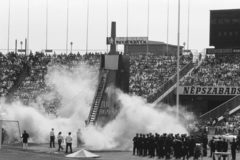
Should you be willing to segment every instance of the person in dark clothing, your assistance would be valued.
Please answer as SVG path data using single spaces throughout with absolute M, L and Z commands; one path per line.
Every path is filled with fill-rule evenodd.
M 183 146 L 183 143 L 179 136 L 178 135 L 175 139 L 174 148 L 175 157 L 176 159 L 180 159 L 181 157 L 182 150 Z
M 235 140 L 235 138 L 233 138 L 233 142 L 231 144 L 231 148 L 232 160 L 236 160 L 236 154 L 237 144 Z
M 188 144 L 188 148 L 189 152 L 188 150 L 189 154 L 189 157 L 192 157 L 194 153 L 194 149 L 196 144 L 194 137 L 195 136 L 191 136 L 191 137 Z
M 208 139 L 207 134 L 203 134 L 202 136 L 203 150 L 203 155 L 204 157 L 207 156 L 207 149 Z
M 155 155 L 154 150 L 155 152 L 155 143 L 153 135 L 151 135 L 150 138 L 149 148 L 149 152 L 150 158 L 153 158 Z
M 166 159 L 170 159 L 171 154 L 172 140 L 169 134 L 167 138 L 166 137 L 165 145 Z
M 23 150 L 25 148 L 27 151 L 28 147 L 28 141 L 29 135 L 24 129 L 24 133 L 23 133 L 21 138 L 23 138 Z
M 222 152 L 227 152 L 228 150 L 228 144 L 226 140 L 224 139 L 223 138 L 222 147 Z M 223 160 L 226 160 L 226 155 L 223 155 Z
M 215 137 L 211 137 L 213 138 L 209 141 L 209 147 L 211 148 L 211 152 L 209 157 L 213 157 L 212 156 L 215 151 L 215 140 L 214 142 Z
M 142 156 L 147 156 L 147 138 L 144 134 L 143 136 L 142 143 Z
M 2 130 L 2 136 L 1 134 L 2 138 L 1 141 L 2 139 L 1 144 L 3 144 L 5 137 L 6 133 L 3 127 Z
M 142 138 L 143 140 L 142 135 L 141 133 L 140 136 L 138 140 L 138 155 L 140 155 L 141 157 L 142 153 Z
M 237 145 L 238 151 L 240 151 L 240 131 L 237 137 Z
M 183 147 L 182 151 L 183 153 L 182 154 L 183 160 L 185 160 L 185 156 L 187 160 L 188 160 L 189 156 L 188 151 L 188 144 L 189 142 L 187 137 L 183 137 L 182 141 L 183 139 Z
M 133 139 L 133 155 L 135 155 L 135 154 L 136 149 L 138 154 L 138 139 L 139 141 L 138 132 L 135 137 Z
M 154 152 L 155 152 L 157 157 L 159 157 L 159 148 L 158 144 L 159 138 L 159 134 L 156 133 L 155 136 L 154 145 L 154 149 L 155 147 Z
M 149 156 L 149 150 L 150 140 L 150 136 L 151 135 L 147 134 L 146 141 L 146 156 Z
M 222 143 L 221 136 L 217 142 L 216 146 L 217 152 L 221 152 L 222 150 Z
M 163 136 L 160 136 L 158 142 L 159 153 L 159 157 L 157 158 L 161 159 L 164 158 L 164 149 L 163 151 L 164 143 Z

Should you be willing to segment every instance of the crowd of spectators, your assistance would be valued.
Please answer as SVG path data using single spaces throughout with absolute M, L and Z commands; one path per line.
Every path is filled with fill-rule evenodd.
M 184 76 L 184 80 L 180 82 L 181 85 L 186 86 L 239 86 L 240 84 L 240 69 L 239 71 L 240 63 L 240 55 L 217 55 L 219 56 L 211 55 L 207 55 L 199 67 L 195 68 L 192 73 L 185 77 Z
M 93 54 L 91 53 L 83 55 L 77 54 L 47 54 L 36 52 L 35 54 L 31 53 L 29 55 L 13 53 L 5 54 L 7 55 L 0 54 L 1 68 L 1 81 L 0 92 L 1 96 L 5 96 L 23 69 L 24 65 L 27 69 L 27 75 L 26 77 L 13 95 L 13 100 L 20 100 L 26 105 L 36 102 L 36 98 L 40 95 L 44 93 L 48 93 L 53 90 L 53 86 L 46 84 L 46 80 L 45 76 L 48 71 L 53 68 L 60 70 L 63 68 L 68 70 L 77 74 L 81 68 L 75 67 L 82 63 L 87 64 L 90 66 L 99 66 L 100 60 L 100 53 Z M 176 56 L 161 55 L 157 55 L 152 53 L 147 54 L 130 56 L 130 87 L 129 85 L 130 94 L 135 94 L 147 98 L 150 94 L 154 93 L 176 73 Z M 44 106 L 50 110 L 49 112 L 52 112 L 56 106 L 60 105 L 60 98 L 57 93 L 53 101 L 44 102 Z M 180 68 L 182 68 L 191 61 L 191 57 L 187 56 L 182 56 L 180 59 Z
M 87 64 L 90 66 L 99 66 L 100 60 L 100 53 L 91 53 L 83 55 L 77 54 L 47 54 L 36 52 L 35 54 L 31 53 L 29 55 L 13 53 L 5 54 L 7 55 L 0 54 L 0 58 L 1 64 L 0 68 L 1 70 L 1 77 L 0 96 L 5 96 L 23 69 L 24 65 L 27 69 L 27 76 L 21 84 L 13 95 L 13 100 L 20 100 L 26 105 L 36 102 L 36 98 L 40 95 L 44 93 L 48 93 L 53 90 L 53 86 L 45 84 L 46 79 L 45 75 L 49 70 L 54 68 L 59 70 L 63 69 L 68 69 L 70 73 L 74 73 L 78 74 L 82 67 L 75 67 L 80 64 Z M 130 94 L 138 95 L 147 98 L 150 94 L 154 93 L 176 73 L 176 56 L 158 55 L 151 53 L 139 55 L 130 56 L 130 87 L 129 85 Z M 51 108 L 49 112 L 52 112 L 56 106 L 60 105 L 60 98 L 57 93 L 53 101 L 44 102 L 44 106 L 47 108 Z M 183 68 L 186 64 L 190 62 L 192 57 L 186 56 L 182 56 L 180 59 L 180 68 Z
M 75 74 L 76 76 L 79 72 L 83 72 L 84 68 L 78 66 L 82 64 L 87 64 L 88 68 L 94 68 L 94 73 L 91 74 L 96 76 L 100 62 L 100 53 L 89 53 L 84 55 L 69 53 L 71 54 L 51 54 L 53 55 L 36 52 L 35 54 L 31 53 L 29 55 L 13 53 L 9 53 L 4 56 L 1 52 L 0 55 L 0 97 L 5 97 L 11 87 L 12 87 L 24 68 L 24 65 L 27 71 L 27 75 L 18 88 L 13 94 L 12 99 L 13 101 L 20 100 L 23 104 L 28 105 L 32 103 L 36 103 L 39 96 L 52 92 L 54 90 L 54 86 L 46 83 L 46 75 L 48 71 L 55 70 L 67 70 L 67 73 Z M 61 96 L 57 93 L 53 93 L 52 99 L 45 99 L 42 104 L 46 112 L 51 114 L 55 114 L 57 109 L 61 104 Z
M 187 126 L 189 133 L 199 132 L 197 131 L 202 130 L 203 130 L 207 133 L 209 133 L 211 129 L 213 132 L 210 134 L 217 135 L 240 135 L 240 113 L 239 111 L 235 113 L 232 115 L 230 115 L 229 110 L 225 110 L 227 111 L 223 114 L 223 118 L 220 122 L 219 120 L 218 122 L 219 118 L 213 118 L 202 120 L 204 119 L 193 120 L 195 121 L 188 122 Z
M 5 55 L 0 52 L 0 97 L 3 97 L 7 95 L 9 91 L 16 81 L 19 75 L 23 69 L 25 62 L 25 56 L 21 54 L 16 54 L 12 52 L 9 53 Z
M 130 81 L 129 90 L 131 94 L 138 95 L 143 97 L 146 98 L 151 94 L 152 94 L 156 93 L 158 89 L 162 89 L 160 87 L 169 80 L 176 74 L 177 62 L 177 57 L 172 55 L 158 55 L 153 53 L 149 53 L 147 54 L 138 55 L 134 56 L 130 56 Z M 192 57 L 188 55 L 184 55 L 186 56 L 181 56 L 180 61 L 180 69 L 182 68 L 192 60 Z

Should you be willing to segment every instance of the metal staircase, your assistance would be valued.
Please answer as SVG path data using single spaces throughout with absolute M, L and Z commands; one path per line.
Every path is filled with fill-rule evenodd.
M 173 77 L 160 87 L 160 90 L 156 95 L 152 96 L 151 95 L 147 98 L 149 103 L 152 103 L 153 105 L 158 103 L 159 102 L 164 98 L 173 90 L 176 88 L 177 75 L 175 74 Z M 184 77 L 186 75 L 191 72 L 194 67 L 194 65 L 191 61 L 190 63 L 188 63 L 185 67 L 180 70 L 180 79 Z
M 157 99 L 153 102 L 153 105 L 155 105 L 161 101 L 163 99 L 178 86 L 177 85 L 176 83 L 165 92 Z M 180 80 L 181 82 L 184 78 L 186 76 L 192 72 L 194 68 L 193 65 L 191 69 L 191 70 L 187 72 L 184 76 L 182 76 L 184 75 L 180 76 Z M 202 62 L 201 60 L 200 63 L 199 61 L 197 65 L 196 68 L 200 66 Z M 173 78 L 175 78 L 176 75 L 175 74 Z
M 108 71 L 104 70 L 102 73 L 102 75 L 96 91 L 93 101 L 90 112 L 88 117 L 87 124 L 88 125 L 95 125 L 95 123 L 96 123 L 99 110 L 101 104 L 102 98 L 105 88 L 107 79 Z
M 240 109 L 240 95 L 237 95 L 235 96 L 224 103 L 215 108 L 204 114 L 200 116 L 201 119 L 210 120 L 208 119 L 218 117 L 218 119 L 219 121 L 223 119 L 223 118 L 222 114 L 223 115 L 228 108 L 230 112 L 230 115 L 234 114 L 234 113 Z

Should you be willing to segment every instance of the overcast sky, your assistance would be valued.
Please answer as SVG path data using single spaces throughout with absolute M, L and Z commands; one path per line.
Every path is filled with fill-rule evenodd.
M 147 37 L 148 15 L 148 0 L 89 0 L 89 15 L 88 38 L 88 50 L 106 50 L 107 24 L 108 24 L 108 36 L 110 33 L 111 22 L 114 21 L 117 23 L 117 37 L 126 37 L 128 27 L 128 37 Z M 46 48 L 46 5 L 48 1 L 48 49 L 56 49 L 60 52 L 64 52 L 66 48 L 67 18 L 67 0 L 29 0 L 29 48 L 34 51 L 40 51 Z M 226 9 L 235 9 L 240 8 L 240 0 L 190 0 L 190 15 L 189 48 L 201 51 L 205 48 L 209 48 L 209 10 Z M 87 20 L 87 4 L 88 0 L 69 0 L 68 47 L 70 52 L 70 42 L 73 42 L 73 50 L 86 50 Z M 20 41 L 24 41 L 27 36 L 27 32 L 28 0 L 10 0 L 10 49 L 14 49 L 16 38 L 18 41 L 18 48 L 20 48 Z M 149 0 L 149 40 L 167 42 L 167 12 L 168 0 Z M 7 52 L 1 49 L 7 49 L 8 43 L 8 26 L 9 0 L 0 0 L 0 46 L 1 52 Z M 177 45 L 178 5 L 178 0 L 169 0 L 169 43 Z M 188 15 L 188 0 L 181 0 L 180 25 L 180 44 L 187 43 Z M 127 1 L 129 10 L 128 17 L 129 22 L 127 27 Z M 108 13 L 108 23 L 107 22 L 107 1 L 109 6 Z M 117 48 L 121 49 L 124 47 L 120 46 Z

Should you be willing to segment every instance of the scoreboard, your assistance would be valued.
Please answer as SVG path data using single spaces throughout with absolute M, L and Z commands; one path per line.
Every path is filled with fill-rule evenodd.
M 240 9 L 233 9 L 231 10 L 211 10 L 210 13 L 210 38 L 209 45 L 211 46 L 215 46 L 215 48 L 233 48 L 240 47 Z

